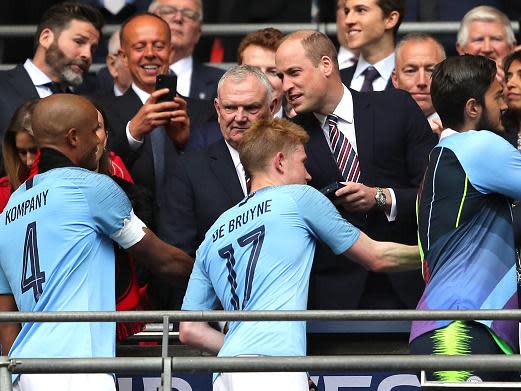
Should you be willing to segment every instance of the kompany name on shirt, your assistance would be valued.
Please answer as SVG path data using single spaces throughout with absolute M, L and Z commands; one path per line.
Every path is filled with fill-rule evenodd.
M 47 201 L 47 197 L 49 190 L 47 189 L 28 199 L 22 202 L 10 209 L 5 212 L 5 225 L 6 225 L 27 214 L 43 206 L 46 206 Z

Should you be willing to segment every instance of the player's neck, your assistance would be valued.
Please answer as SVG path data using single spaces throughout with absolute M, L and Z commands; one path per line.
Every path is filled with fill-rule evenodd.
M 279 185 L 283 184 L 283 183 L 266 176 L 260 175 L 258 176 L 252 177 L 251 182 L 251 187 L 250 192 L 254 192 L 267 187 Z

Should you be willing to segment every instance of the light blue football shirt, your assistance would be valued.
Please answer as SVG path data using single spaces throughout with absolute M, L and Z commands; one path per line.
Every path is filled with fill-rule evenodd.
M 337 254 L 342 253 L 351 247 L 359 237 L 360 231 L 342 218 L 330 201 L 315 189 L 304 185 L 287 185 L 264 188 L 250 195 L 237 205 L 221 215 L 208 232 L 196 255 L 196 259 L 182 307 L 183 310 L 201 310 L 214 309 L 220 301 L 225 310 L 305 310 L 307 306 L 309 279 L 315 248 L 316 240 L 322 240 Z M 220 356 L 254 355 L 293 356 L 306 354 L 306 337 L 305 322 L 249 322 L 230 322 Z
M 123 191 L 109 177 L 79 168 L 58 168 L 36 176 L 21 186 L 11 197 L 4 211 L 0 216 L 0 294 L 13 294 L 20 311 L 115 311 L 115 268 L 113 246 L 110 236 L 122 228 L 126 219 L 130 219 L 131 205 Z M 25 323 L 10 352 L 10 357 L 113 357 L 115 353 L 115 323 Z

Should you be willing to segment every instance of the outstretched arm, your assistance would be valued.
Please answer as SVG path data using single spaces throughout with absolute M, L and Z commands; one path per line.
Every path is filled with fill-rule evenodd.
M 224 334 L 209 326 L 209 324 L 205 322 L 181 322 L 179 329 L 180 333 L 179 335 L 180 341 L 184 344 L 192 346 L 215 355 L 219 352 L 224 342 Z
M 144 227 L 145 235 L 139 242 L 127 249 L 134 256 L 136 260 L 140 261 L 153 272 L 165 277 L 175 277 L 187 275 L 191 272 L 193 265 L 193 258 L 181 250 L 162 241 L 151 231 Z
M 421 263 L 418 248 L 417 246 L 413 246 L 390 242 L 382 242 L 374 241 L 361 231 L 359 238 L 349 249 L 344 252 L 345 256 L 361 264 L 371 270 L 379 272 L 386 271 L 404 271 L 417 269 L 421 267 Z

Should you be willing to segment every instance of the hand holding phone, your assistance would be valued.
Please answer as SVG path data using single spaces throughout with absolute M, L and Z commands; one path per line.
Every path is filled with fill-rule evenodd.
M 156 82 L 155 89 L 158 90 L 168 88 L 169 92 L 161 96 L 157 99 L 157 103 L 166 102 L 172 102 L 176 94 L 177 82 L 177 76 L 169 74 L 160 74 L 156 76 Z
M 331 200 L 333 200 L 336 196 L 335 197 L 335 192 L 339 189 L 345 185 L 338 181 L 336 181 L 319 190 L 324 195 Z

